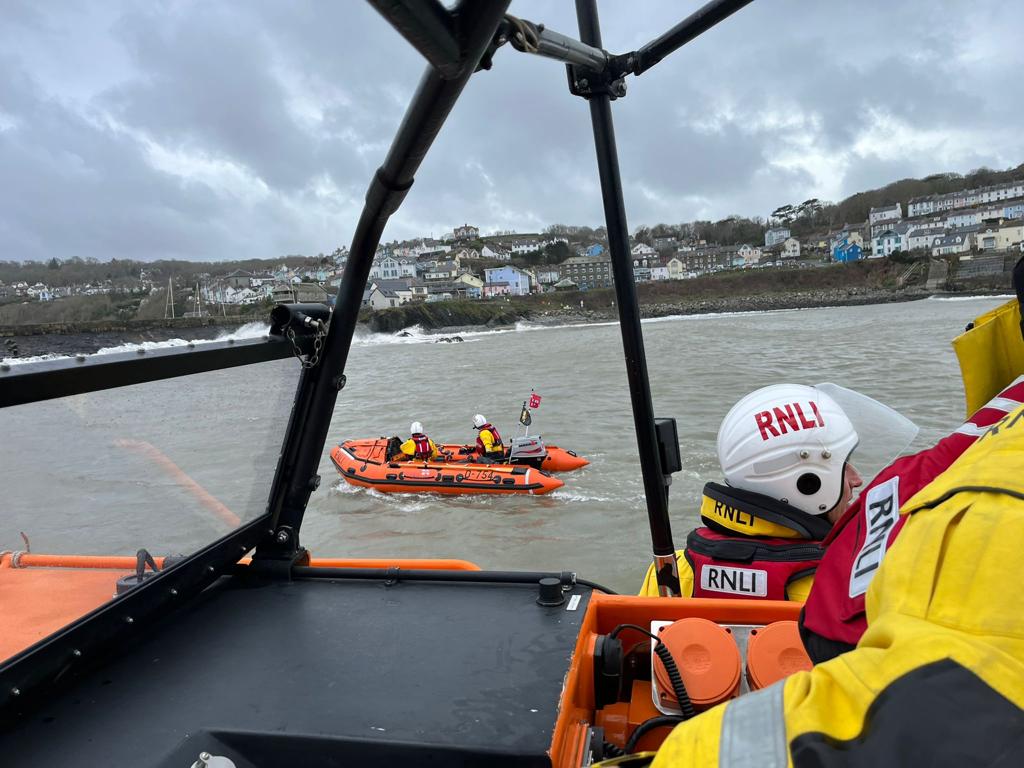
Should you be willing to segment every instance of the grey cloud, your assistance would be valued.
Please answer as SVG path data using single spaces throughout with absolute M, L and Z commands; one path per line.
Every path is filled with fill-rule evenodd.
M 359 204 L 374 168 L 380 164 L 425 64 L 366 3 L 211 3 L 145 6 L 6 4 L 0 29 L 0 109 L 16 126 L 0 132 L 0 259 L 59 256 L 221 258 L 327 250 L 350 239 Z M 760 0 L 632 82 L 627 98 L 613 104 L 630 225 L 768 212 L 781 203 L 829 194 L 839 197 L 904 176 L 1022 162 L 1024 142 L 1006 128 L 1021 121 L 1024 105 L 1008 91 L 1024 59 L 1012 33 L 1024 20 L 1024 7 L 962 0 L 840 3 Z M 482 227 L 532 229 L 554 222 L 599 224 L 602 213 L 587 105 L 567 92 L 563 66 L 504 48 L 490 70 L 474 77 L 416 177 L 417 182 L 385 237 L 435 233 L 466 221 Z M 605 2 L 601 7 L 605 47 L 620 52 L 647 42 L 687 12 L 672 2 L 633 4 Z M 976 146 L 944 144 L 945 162 L 923 149 L 898 158 L 853 150 L 868 125 L 871 108 L 891 116 L 913 134 L 977 137 Z M 194 160 L 225 164 L 242 178 L 218 184 L 216 168 L 190 178 L 155 168 L 146 141 Z M 574 35 L 576 26 L 571 3 L 515 2 L 511 12 Z M 823 157 L 824 166 L 781 164 L 782 152 Z

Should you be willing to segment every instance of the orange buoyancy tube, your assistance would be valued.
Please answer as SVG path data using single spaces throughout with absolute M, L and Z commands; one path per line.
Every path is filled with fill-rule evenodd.
M 547 455 L 541 463 L 541 469 L 548 472 L 562 472 L 573 471 L 589 465 L 589 461 L 572 451 L 551 445 L 546 445 Z M 460 460 L 468 458 L 471 460 L 479 455 L 476 445 L 450 444 L 438 445 L 439 451 L 451 454 Z M 509 450 L 506 445 L 505 450 Z
M 519 493 L 535 495 L 545 494 L 563 486 L 563 482 L 542 470 L 517 466 L 437 461 L 388 462 L 384 458 L 387 440 L 372 440 L 349 441 L 334 447 L 331 452 L 331 459 L 338 471 L 349 484 L 373 489 L 387 493 L 437 493 L 449 495 L 462 494 L 504 494 Z

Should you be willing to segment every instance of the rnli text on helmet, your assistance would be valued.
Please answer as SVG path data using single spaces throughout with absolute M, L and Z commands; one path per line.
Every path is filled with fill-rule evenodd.
M 777 437 L 791 431 L 795 432 L 804 429 L 811 429 L 826 426 L 815 402 L 810 401 L 809 406 L 816 420 L 808 420 L 804 413 L 800 403 L 787 404 L 783 408 L 775 407 L 770 411 L 766 410 L 754 414 L 755 422 L 760 431 L 762 440 L 767 441 L 772 436 Z

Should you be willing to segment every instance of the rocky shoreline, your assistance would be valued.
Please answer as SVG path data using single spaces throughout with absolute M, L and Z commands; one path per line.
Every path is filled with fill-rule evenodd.
M 752 296 L 703 298 L 681 301 L 645 304 L 641 306 L 641 317 L 652 318 L 685 315 L 801 309 L 878 304 L 918 300 L 929 297 L 933 292 L 922 290 L 893 291 L 858 288 L 802 291 L 785 294 L 765 294 Z M 531 320 L 544 322 L 548 320 L 590 322 L 615 320 L 618 316 L 614 308 L 604 308 L 589 310 L 584 306 L 583 310 L 575 307 L 558 310 L 550 310 L 531 316 Z
M 642 318 L 652 318 L 680 315 L 798 309 L 876 304 L 926 299 L 932 292 L 917 288 L 900 291 L 851 287 L 840 289 L 823 289 L 743 296 L 702 298 L 643 304 L 641 308 Z M 211 323 L 202 327 L 186 328 L 151 327 L 144 329 L 107 330 L 100 332 L 6 334 L 0 341 L 0 357 L 24 357 L 54 354 L 90 354 L 99 350 L 124 344 L 165 341 L 173 339 L 213 339 L 239 327 L 240 323 L 235 321 L 221 325 Z M 566 306 L 561 308 L 537 310 L 496 306 L 486 320 L 483 314 L 473 317 L 474 322 L 464 322 L 458 311 L 444 310 L 442 305 L 431 306 L 430 319 L 406 317 L 432 333 L 456 334 L 466 329 L 508 327 L 521 320 L 544 324 L 603 322 L 618 320 L 615 306 L 588 308 L 584 293 L 584 307 Z M 370 323 L 368 329 L 380 332 L 397 332 L 389 323 Z

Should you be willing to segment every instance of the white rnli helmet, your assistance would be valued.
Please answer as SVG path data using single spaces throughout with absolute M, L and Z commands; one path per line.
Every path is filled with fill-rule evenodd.
M 858 436 L 848 417 L 833 399 L 817 388 L 801 385 L 783 384 L 761 388 L 742 398 L 727 414 L 719 430 L 717 442 L 718 457 L 726 480 L 733 487 L 761 494 L 786 503 L 808 514 L 821 515 L 832 509 L 842 497 L 845 466 L 858 441 Z
M 486 418 L 482 414 L 478 414 L 474 416 L 473 423 L 475 428 L 479 429 L 484 426 L 487 422 Z
M 423 433 L 423 428 L 421 423 L 417 421 L 411 423 L 410 429 L 410 433 L 415 434 L 419 433 Z

